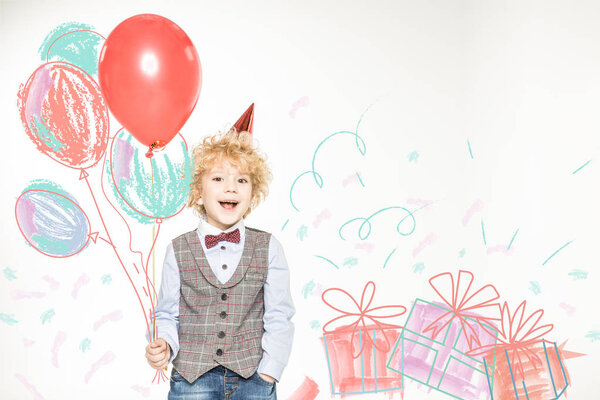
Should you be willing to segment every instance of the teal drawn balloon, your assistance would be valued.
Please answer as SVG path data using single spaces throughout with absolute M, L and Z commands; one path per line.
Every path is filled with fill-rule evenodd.
M 145 156 L 147 149 L 138 143 L 126 129 L 121 129 L 111 143 L 110 156 L 106 163 L 105 170 L 113 192 L 119 206 L 126 214 L 140 222 L 146 224 L 154 223 L 157 218 L 164 219 L 174 216 L 184 208 L 187 200 L 193 176 L 192 161 L 184 138 L 179 134 L 161 151 L 155 153 L 151 160 Z
M 89 74 L 96 77 L 98 73 L 98 62 L 99 52 L 105 39 L 97 33 L 93 32 L 94 27 L 88 24 L 76 22 L 67 22 L 58 26 L 49 32 L 38 50 L 38 52 L 42 61 L 64 61 L 75 65 L 82 69 Z

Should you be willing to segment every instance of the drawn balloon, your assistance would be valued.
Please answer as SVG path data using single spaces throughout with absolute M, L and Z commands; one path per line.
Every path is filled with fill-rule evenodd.
M 66 192 L 52 188 L 54 190 L 40 189 L 25 189 L 18 198 L 15 207 L 15 216 L 19 229 L 28 243 L 41 253 L 51 257 L 60 258 L 70 257 L 82 251 L 88 245 L 90 232 L 90 222 L 86 214 L 76 201 Z
M 171 145 L 156 153 L 151 160 L 145 157 L 146 148 L 134 139 L 128 131 L 121 129 L 113 139 L 111 143 L 109 156 L 105 169 L 107 179 L 119 206 L 126 214 L 140 222 L 147 224 L 154 223 L 156 219 L 167 219 L 179 213 L 184 208 L 192 179 L 192 164 L 187 145 L 183 137 L 179 134 L 174 138 Z
M 102 157 L 107 147 L 109 135 L 109 119 L 108 110 L 99 87 L 92 77 L 76 66 L 62 62 L 49 62 L 38 67 L 18 92 L 18 106 L 22 122 L 27 134 L 39 151 L 60 163 L 71 168 L 79 169 L 93 167 Z

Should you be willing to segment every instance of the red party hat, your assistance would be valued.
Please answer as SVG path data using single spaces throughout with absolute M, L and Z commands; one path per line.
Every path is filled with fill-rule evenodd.
M 252 134 L 253 126 L 254 108 L 254 104 L 253 102 L 232 127 L 238 132 L 246 131 Z

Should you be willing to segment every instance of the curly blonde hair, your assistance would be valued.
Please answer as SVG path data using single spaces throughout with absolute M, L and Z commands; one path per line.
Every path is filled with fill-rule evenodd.
M 192 151 L 194 174 L 187 206 L 193 208 L 198 215 L 206 215 L 205 206 L 197 203 L 201 197 L 202 189 L 202 175 L 217 165 L 226 160 L 241 171 L 250 175 L 252 186 L 252 200 L 249 208 L 243 216 L 244 218 L 264 200 L 268 194 L 268 186 L 273 177 L 266 161 L 266 156 L 260 153 L 253 143 L 251 134 L 245 131 L 239 132 L 232 130 L 226 133 L 220 133 L 204 138 L 202 142 L 195 146 Z

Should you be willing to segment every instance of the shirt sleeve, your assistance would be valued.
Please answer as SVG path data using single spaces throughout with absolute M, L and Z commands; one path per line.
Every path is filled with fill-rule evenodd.
M 272 234 L 269 246 L 269 263 L 266 281 L 264 287 L 264 300 L 265 310 L 263 319 L 264 327 L 264 333 L 262 339 L 263 356 L 258 367 L 258 372 L 268 375 L 279 381 L 290 355 L 294 332 L 294 326 L 291 319 L 295 312 L 290 290 L 290 274 L 286 259 L 281 244 Z
M 156 324 L 158 332 L 158 337 L 165 338 L 171 349 L 171 356 L 168 362 L 172 362 L 178 353 L 179 347 L 178 335 L 179 329 L 179 310 L 180 288 L 180 280 L 179 271 L 172 244 L 171 242 L 167 248 L 163 267 L 161 284 L 159 292 L 157 305 L 155 309 L 156 319 Z

